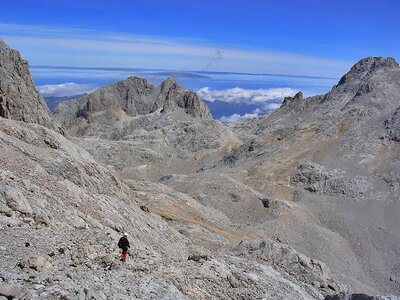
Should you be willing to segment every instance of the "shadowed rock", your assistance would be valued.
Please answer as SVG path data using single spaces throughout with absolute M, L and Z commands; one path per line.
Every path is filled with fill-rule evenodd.
M 58 130 L 53 120 L 49 110 L 44 100 L 39 94 L 35 88 L 34 84 L 29 71 L 28 61 L 22 59 L 18 51 L 11 49 L 0 38 L 0 117 L 31 123 L 36 123 L 51 129 Z
M 326 300 L 396 300 L 400 299 L 399 297 L 393 296 L 371 296 L 367 294 L 362 293 L 358 293 L 350 294 L 340 293 L 342 294 L 332 295 L 328 295 L 323 299 Z

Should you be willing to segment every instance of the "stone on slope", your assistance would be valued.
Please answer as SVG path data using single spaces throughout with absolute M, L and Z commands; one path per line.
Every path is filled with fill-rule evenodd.
M 10 189 L 4 192 L 4 197 L 6 201 L 7 205 L 11 210 L 16 211 L 22 214 L 30 215 L 32 214 L 32 210 L 30 205 L 23 194 L 21 193 L 16 192 Z
M 0 298 L 4 297 L 7 299 L 14 299 L 18 297 L 21 294 L 22 290 L 20 286 L 12 284 L 0 284 Z
M 28 256 L 23 258 L 20 263 L 21 268 L 25 269 L 26 268 L 32 269 L 38 271 L 45 271 L 50 270 L 52 266 L 50 262 L 48 262 L 44 257 L 35 254 L 35 255 Z

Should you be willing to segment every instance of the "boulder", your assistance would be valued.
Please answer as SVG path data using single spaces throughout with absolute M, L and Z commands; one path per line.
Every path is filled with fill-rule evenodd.
M 20 263 L 21 268 L 27 268 L 32 269 L 38 271 L 44 271 L 48 270 L 52 267 L 51 263 L 47 261 L 44 257 L 35 254 L 27 257 L 23 258 Z
M 12 299 L 16 298 L 21 294 L 22 290 L 20 286 L 12 284 L 0 284 L 0 300 L 1 298 L 1 297 L 5 297 L 7 299 Z
M 6 191 L 4 196 L 7 204 L 10 209 L 14 211 L 20 212 L 21 214 L 30 215 L 32 214 L 32 209 L 29 203 L 25 197 L 21 192 L 18 192 L 13 190 L 10 190 Z

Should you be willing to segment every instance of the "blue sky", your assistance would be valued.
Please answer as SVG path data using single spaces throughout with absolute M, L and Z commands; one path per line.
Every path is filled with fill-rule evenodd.
M 272 1 L 202 0 L 174 0 L 166 1 L 144 0 L 131 1 L 127 0 L 85 0 L 2 0 L 0 14 L 0 36 L 11 46 L 18 49 L 29 60 L 31 65 L 55 65 L 157 68 L 181 70 L 203 70 L 287 74 L 339 77 L 356 61 L 365 56 L 391 56 L 400 59 L 400 1 L 388 0 L 373 1 L 367 0 L 362 1 L 340 0 L 333 1 L 315 0 Z

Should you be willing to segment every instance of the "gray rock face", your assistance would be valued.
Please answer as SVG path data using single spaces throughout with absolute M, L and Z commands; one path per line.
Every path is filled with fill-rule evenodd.
M 334 284 L 329 277 L 328 280 L 329 272 L 325 264 L 319 261 L 311 259 L 293 249 L 289 246 L 281 243 L 270 240 L 264 240 L 262 241 L 242 241 L 232 250 L 242 255 L 248 254 L 264 261 L 266 261 L 290 274 L 292 276 L 299 280 L 315 286 L 315 282 L 319 282 L 319 287 L 322 285 L 327 287 L 328 281 L 333 286 Z
M 126 122 L 132 117 L 149 114 L 158 111 L 162 113 L 169 113 L 179 109 L 189 116 L 204 119 L 212 119 L 208 109 L 199 99 L 195 93 L 184 89 L 178 85 L 176 81 L 170 78 L 165 81 L 158 87 L 151 85 L 144 79 L 136 77 L 131 77 L 127 79 L 97 90 L 88 95 L 76 100 L 67 101 L 62 103 L 56 107 L 55 113 L 58 120 L 61 124 L 74 133 L 80 135 L 84 134 L 88 127 L 98 126 L 105 127 L 103 126 L 111 127 L 118 123 Z
M 367 194 L 372 185 L 367 177 L 354 177 L 356 176 L 347 177 L 339 171 L 335 170 L 328 172 L 324 170 L 324 168 L 316 164 L 308 163 L 303 163 L 298 166 L 297 170 L 290 179 L 291 183 L 294 185 L 303 185 L 305 190 L 312 192 L 318 192 L 327 195 L 345 195 L 359 197 Z
M 19 53 L 15 50 L 11 49 L 0 39 L 0 117 L 31 123 L 36 123 L 52 129 L 57 129 L 53 121 L 51 114 L 44 101 L 35 88 L 34 83 L 31 77 L 29 70 L 28 62 L 22 59 Z
M 394 113 L 390 119 L 385 121 L 386 128 L 387 130 L 389 135 L 389 139 L 398 142 L 400 142 L 400 106 L 399 106 Z
M 165 113 L 173 111 L 176 107 L 180 107 L 188 114 L 194 117 L 205 119 L 211 119 L 211 115 L 208 108 L 205 104 L 201 102 L 197 95 L 193 92 L 188 90 L 184 90 L 174 79 L 170 78 L 163 82 L 159 88 L 159 94 L 157 95 L 157 99 L 153 107 L 151 112 L 158 110 L 160 108 L 162 108 L 161 112 L 165 112 Z
M 293 110 L 293 109 L 300 110 L 304 109 L 304 106 L 306 105 L 306 101 L 305 103 L 302 92 L 298 92 L 294 97 L 285 97 L 282 104 L 282 108 L 286 107 L 285 108 Z

